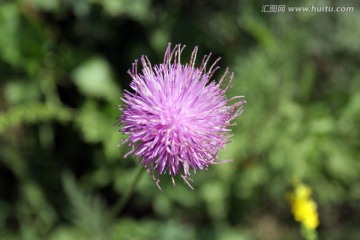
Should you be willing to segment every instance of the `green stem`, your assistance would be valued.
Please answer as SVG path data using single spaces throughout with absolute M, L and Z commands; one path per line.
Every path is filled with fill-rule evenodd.
M 140 181 L 142 174 L 143 176 L 144 169 L 141 167 L 140 167 L 127 193 L 116 203 L 112 209 L 112 212 L 115 216 L 121 213 L 128 202 L 130 198 L 133 194 L 139 181 Z
M 311 229 L 307 228 L 303 225 L 301 227 L 301 233 L 304 239 L 307 240 L 318 240 L 318 238 L 317 231 L 315 229 Z

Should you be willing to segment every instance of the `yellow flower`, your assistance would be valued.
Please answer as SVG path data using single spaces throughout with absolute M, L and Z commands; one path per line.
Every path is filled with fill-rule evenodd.
M 301 198 L 305 199 L 306 198 L 310 198 L 312 193 L 311 188 L 306 185 L 302 183 L 298 183 L 295 188 L 295 194 L 297 198 Z
M 311 197 L 311 189 L 303 183 L 295 182 L 294 184 L 294 188 L 293 192 L 289 193 L 288 197 L 295 220 L 303 224 L 306 228 L 311 229 L 316 229 L 319 224 L 319 220 L 317 210 L 317 205 L 315 201 Z

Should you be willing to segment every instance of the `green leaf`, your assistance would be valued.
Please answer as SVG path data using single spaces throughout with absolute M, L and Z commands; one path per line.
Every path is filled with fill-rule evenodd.
M 107 209 L 105 205 L 99 197 L 93 194 L 87 193 L 77 185 L 74 178 L 69 174 L 63 174 L 63 183 L 65 192 L 71 204 L 73 217 L 72 219 L 73 223 L 77 226 L 92 239 L 97 240 L 109 239 L 109 235 L 108 231 L 113 221 L 111 215 Z
M 111 16 L 115 16 L 120 14 L 124 14 L 129 15 L 137 19 L 144 20 L 148 17 L 149 13 L 149 9 L 150 1 L 148 0 L 95 0 L 91 0 L 89 1 L 95 2 L 103 6 L 104 9 L 106 13 L 107 13 Z
M 0 134 L 1 134 L 10 128 L 26 123 L 35 123 L 47 121 L 56 120 L 61 122 L 70 121 L 72 117 L 72 111 L 68 108 L 56 106 L 50 106 L 42 103 L 36 102 L 32 102 L 34 103 L 29 103 L 21 105 L 16 106 L 12 108 L 6 112 L 0 112 Z
M 17 7 L 15 3 L 9 3 L 5 4 L 0 2 L 0 31 L 1 35 L 0 40 L 0 57 L 9 63 L 13 65 L 17 65 L 20 63 L 20 59 L 19 40 L 18 35 L 20 15 Z
M 21 0 L 22 4 L 33 5 L 33 6 L 42 9 L 40 10 L 50 11 L 54 11 L 58 9 L 61 1 L 55 0 L 50 1 L 48 0 Z
M 88 60 L 78 67 L 73 73 L 73 77 L 76 85 L 79 89 L 85 96 L 97 98 L 104 99 L 108 100 L 110 102 L 116 101 L 120 97 L 120 92 L 119 88 L 114 81 L 113 75 L 109 65 L 107 61 L 99 57 L 95 57 Z

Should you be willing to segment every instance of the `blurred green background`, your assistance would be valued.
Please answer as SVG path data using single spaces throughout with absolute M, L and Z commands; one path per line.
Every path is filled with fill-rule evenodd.
M 319 235 L 321 239 L 359 239 L 360 233 L 360 32 L 359 2 L 350 0 L 334 1 L 286 1 L 194 0 L 190 1 L 172 0 L 0 0 L 0 239 L 48 239 L 52 240 L 111 239 L 235 239 L 301 239 L 298 224 L 294 221 L 285 197 L 291 177 L 297 176 L 312 187 L 320 217 Z M 147 54 L 153 64 L 161 62 L 168 42 L 187 44 L 183 60 L 187 60 L 194 46 L 199 46 L 199 56 L 213 51 L 214 58 L 221 56 L 222 71 L 227 66 L 235 72 L 234 85 L 228 96 L 245 95 L 247 102 L 244 113 L 236 121 L 233 140 L 221 154 L 222 159 L 234 159 L 231 163 L 213 166 L 193 176 L 195 191 L 190 190 L 179 178 L 174 188 L 166 175 L 161 178 L 164 192 L 159 191 L 149 175 L 144 174 L 124 210 L 118 214 L 112 214 L 111 209 L 126 194 L 135 178 L 139 165 L 135 159 L 122 157 L 129 149 L 116 146 L 124 138 L 113 125 L 120 113 L 117 108 L 123 89 L 128 87 L 131 78 L 126 73 L 132 62 L 143 54 Z M 264 4 L 285 4 L 291 6 L 354 6 L 353 13 L 261 13 Z

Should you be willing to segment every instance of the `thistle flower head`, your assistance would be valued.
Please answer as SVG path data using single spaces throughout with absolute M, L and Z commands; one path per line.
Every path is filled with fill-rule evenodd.
M 152 66 L 146 55 L 141 57 L 142 69 L 139 73 L 137 61 L 133 62 L 132 69 L 128 72 L 132 79 L 130 86 L 131 92 L 126 90 L 122 99 L 124 105 L 119 108 L 123 112 L 118 121 L 122 126 L 120 131 L 129 136 L 122 142 L 128 144 L 132 149 L 125 157 L 130 154 L 137 156 L 141 164 L 150 174 L 159 188 L 159 174 L 170 174 L 174 184 L 174 176 L 179 175 L 192 188 L 188 181 L 191 168 L 194 172 L 205 169 L 210 165 L 220 163 L 218 159 L 218 152 L 229 142 L 231 122 L 241 114 L 245 100 L 239 100 L 243 96 L 237 96 L 229 99 L 224 95 L 231 86 L 233 75 L 227 68 L 218 83 L 213 80 L 213 75 L 218 68 L 218 58 L 208 69 L 207 67 L 211 54 L 203 57 L 200 67 L 195 66 L 198 47 L 193 50 L 190 62 L 186 64 L 181 64 L 181 55 L 185 46 L 177 45 L 172 49 L 170 43 L 165 51 L 164 62 L 158 65 Z

